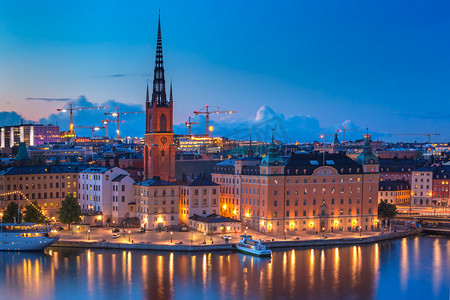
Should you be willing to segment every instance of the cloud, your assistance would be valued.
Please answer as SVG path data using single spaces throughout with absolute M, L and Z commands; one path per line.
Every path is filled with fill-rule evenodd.
M 249 120 L 234 120 L 232 116 L 228 115 L 218 120 L 210 120 L 209 124 L 214 127 L 213 135 L 218 136 L 225 136 L 230 138 L 239 140 L 248 139 L 251 131 L 253 140 L 266 141 L 270 141 L 273 131 L 275 139 L 285 142 L 310 142 L 320 140 L 320 134 L 326 133 L 333 135 L 337 129 L 342 129 L 344 125 L 349 130 L 346 134 L 346 140 L 351 139 L 361 139 L 365 130 L 354 123 L 350 120 L 346 120 L 341 123 L 331 126 L 325 128 L 321 126 L 319 120 L 309 115 L 299 115 L 287 116 L 275 112 L 270 106 L 264 105 L 258 109 L 254 118 Z M 204 134 L 206 130 L 206 121 L 204 116 L 197 116 L 194 121 L 198 121 L 199 125 L 192 125 L 192 133 L 197 133 Z M 185 124 L 179 124 L 174 127 L 175 132 L 186 134 L 187 130 Z M 374 139 L 384 136 L 383 134 L 371 132 Z
M 120 73 L 116 74 L 103 75 L 95 76 L 91 76 L 94 78 L 115 78 L 132 77 L 137 77 L 135 76 L 143 77 L 147 77 L 150 75 L 148 74 L 133 74 Z
M 29 97 L 24 99 L 31 101 L 46 101 L 50 102 L 55 101 L 69 101 L 73 99 L 67 98 L 49 98 L 33 97 Z
M 73 102 L 73 107 L 85 107 L 108 106 L 108 109 L 96 109 L 90 110 L 74 111 L 73 118 L 74 126 L 102 126 L 101 120 L 109 119 L 114 121 L 116 118 L 110 115 L 106 115 L 103 113 L 114 112 L 116 107 L 119 107 L 121 112 L 126 112 L 143 111 L 144 107 L 141 105 L 135 105 L 123 103 L 115 100 L 110 100 L 100 103 L 96 103 L 89 100 L 85 96 L 81 96 Z M 131 115 L 122 115 L 120 119 L 125 122 L 120 123 L 120 136 L 143 136 L 145 131 L 145 114 L 133 114 Z M 68 130 L 70 121 L 68 112 L 60 112 L 49 115 L 49 117 L 40 119 L 39 122 L 45 124 L 52 123 L 50 124 L 59 125 L 62 131 Z M 91 129 L 81 128 L 75 128 L 75 132 L 80 136 L 91 136 L 92 134 Z M 108 135 L 111 137 L 116 135 L 116 123 L 109 123 L 109 131 Z M 106 136 L 106 129 L 95 132 L 95 136 Z
M 19 114 L 13 111 L 14 112 L 0 112 L 0 126 L 8 126 L 17 125 L 23 123 L 27 124 L 28 123 L 34 123 L 34 122 L 27 120 L 23 119 L 23 117 Z

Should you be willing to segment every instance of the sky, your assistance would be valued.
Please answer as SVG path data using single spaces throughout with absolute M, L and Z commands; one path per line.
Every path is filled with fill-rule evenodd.
M 188 133 L 184 123 L 194 111 L 208 105 L 238 111 L 235 115 L 213 115 L 214 135 L 244 136 L 252 129 L 276 122 L 281 130 L 277 130 L 278 138 L 300 142 L 318 140 L 321 133 L 333 134 L 339 128 L 361 129 L 348 132 L 347 137 L 357 139 L 368 127 L 374 138 L 390 141 L 427 141 L 427 136 L 393 135 L 399 133 L 439 133 L 432 141 L 450 141 L 450 40 L 448 36 L 450 25 L 448 1 L 257 1 L 18 1 L 0 1 L 0 113 L 0 125 L 9 125 L 21 119 L 57 124 L 66 130 L 69 122 L 67 114 L 57 113 L 55 109 L 67 107 L 70 102 L 79 105 L 116 105 L 123 111 L 143 109 L 147 79 L 152 80 L 155 56 L 158 13 L 160 8 L 166 84 L 173 80 L 175 133 Z M 124 116 L 122 135 L 144 136 L 144 115 Z M 103 116 L 101 111 L 89 112 L 74 113 L 75 125 L 98 125 Z M 194 133 L 204 133 L 204 118 L 196 117 L 200 124 L 192 126 Z M 266 140 L 271 137 L 264 134 L 261 139 Z

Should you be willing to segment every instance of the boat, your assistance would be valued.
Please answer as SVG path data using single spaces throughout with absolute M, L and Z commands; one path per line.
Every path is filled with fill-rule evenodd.
M 0 226 L 0 251 L 41 251 L 58 241 L 60 237 L 59 235 L 51 235 L 52 231 L 52 226 L 32 223 L 2 223 Z
M 242 253 L 248 254 L 261 257 L 271 257 L 272 251 L 265 248 L 265 246 L 261 244 L 261 238 L 257 241 L 253 240 L 252 236 L 247 234 L 245 234 L 240 236 L 241 240 L 236 245 L 237 250 Z

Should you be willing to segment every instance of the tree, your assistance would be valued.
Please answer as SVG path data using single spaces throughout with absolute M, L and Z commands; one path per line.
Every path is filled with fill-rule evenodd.
M 395 204 L 391 204 L 386 201 L 388 200 L 383 200 L 379 203 L 378 208 L 378 218 L 382 220 L 386 223 L 386 219 L 387 220 L 394 218 L 397 214 L 398 213 L 397 208 Z
M 2 221 L 6 223 L 10 223 L 17 222 L 19 221 L 18 216 L 18 204 L 15 202 L 10 202 L 7 207 L 4 213 L 3 219 Z M 20 221 L 24 220 L 23 219 L 22 213 L 20 213 Z
M 38 208 L 38 204 L 37 201 L 34 201 L 33 204 L 30 204 L 25 207 L 24 218 L 25 223 L 26 222 L 37 223 L 43 224 L 45 220 L 45 216 L 43 215 L 41 210 Z
M 81 208 L 78 202 L 76 196 L 75 198 L 72 194 L 68 194 L 62 202 L 61 207 L 58 213 L 59 213 L 59 218 L 61 222 L 68 225 L 69 231 L 70 229 L 70 224 L 73 223 L 79 223 L 81 220 Z

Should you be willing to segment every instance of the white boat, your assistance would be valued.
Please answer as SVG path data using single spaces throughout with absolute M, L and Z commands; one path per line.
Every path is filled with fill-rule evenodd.
M 58 241 L 60 237 L 51 235 L 52 227 L 50 226 L 31 223 L 2 223 L 0 226 L 0 251 L 33 251 L 42 250 Z
M 237 248 L 239 252 L 262 257 L 270 257 L 271 255 L 271 250 L 267 250 L 265 246 L 261 244 L 261 238 L 257 241 L 253 240 L 251 235 L 244 234 L 246 235 L 241 235 L 241 240 L 236 244 L 236 248 Z

